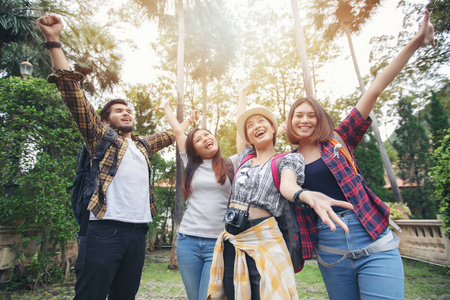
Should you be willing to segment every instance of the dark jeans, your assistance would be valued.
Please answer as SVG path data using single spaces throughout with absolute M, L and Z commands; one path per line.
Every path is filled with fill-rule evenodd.
M 228 241 L 224 241 L 224 250 L 223 254 L 224 262 L 224 278 L 223 280 L 225 293 L 228 300 L 234 300 L 235 298 L 234 284 L 233 279 L 234 273 L 235 247 Z M 260 275 L 257 269 L 255 262 L 249 255 L 245 254 L 249 274 L 251 289 L 251 300 L 260 300 Z M 227 224 L 224 228 L 231 234 L 236 235 L 258 224 L 267 219 L 268 218 L 261 218 L 259 219 L 248 220 L 247 223 L 243 229 Z
M 134 299 L 139 287 L 140 281 L 145 255 L 146 234 L 148 230 L 148 224 L 140 224 L 126 223 L 115 221 L 106 220 L 104 221 L 90 221 L 88 226 L 87 235 L 87 254 L 84 268 L 76 271 L 75 299 L 104 300 L 108 296 L 109 300 L 119 300 Z

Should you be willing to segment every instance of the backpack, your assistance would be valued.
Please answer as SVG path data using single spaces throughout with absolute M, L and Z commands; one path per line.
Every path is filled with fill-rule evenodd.
M 304 264 L 304 260 L 302 256 L 302 247 L 300 239 L 300 233 L 295 210 L 295 203 L 284 199 L 284 214 L 281 216 L 276 218 L 289 252 L 295 273 L 300 272 L 303 268 Z M 283 158 L 289 152 L 280 154 L 274 156 L 271 161 L 271 167 L 273 179 L 278 190 L 280 190 L 280 180 L 279 167 Z M 256 156 L 253 154 L 248 154 L 242 161 L 236 171 L 241 167 L 243 163 Z
M 67 188 L 67 190 L 72 192 L 71 197 L 71 204 L 74 215 L 77 222 L 80 226 L 80 230 L 77 234 L 78 238 L 85 235 L 89 218 L 89 212 L 87 208 L 91 198 L 98 184 L 97 174 L 100 162 L 108 148 L 114 140 L 117 135 L 115 130 L 108 126 L 97 149 L 91 165 L 91 157 L 85 145 L 81 149 L 78 154 L 77 161 L 78 167 L 73 181 L 73 185 Z M 113 165 L 117 165 L 117 156 Z

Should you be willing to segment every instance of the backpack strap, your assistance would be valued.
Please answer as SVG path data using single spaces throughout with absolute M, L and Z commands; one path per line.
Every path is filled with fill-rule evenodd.
M 236 176 L 237 172 L 244 163 L 250 159 L 254 157 L 256 157 L 256 155 L 254 154 L 248 154 L 248 155 L 244 157 L 241 163 L 236 169 L 234 173 L 233 179 Z
M 226 158 L 225 161 L 225 165 L 228 177 L 231 183 L 233 182 L 234 174 L 235 174 L 234 167 L 232 160 L 230 158 Z
M 139 141 L 141 141 L 145 148 L 148 154 L 148 157 L 151 162 L 151 155 L 150 146 L 148 142 L 145 138 L 141 137 L 138 137 Z
M 272 175 L 276 186 L 279 191 L 280 189 L 280 180 L 281 176 L 279 168 L 280 165 L 284 156 L 290 152 L 285 152 L 287 153 L 283 153 L 276 155 L 272 158 L 271 165 Z
M 362 176 L 358 170 L 354 162 L 354 161 L 349 152 L 346 144 L 341 137 L 336 131 L 333 131 L 333 136 L 329 141 L 335 146 L 334 155 L 334 156 L 338 156 L 340 152 L 342 154 L 343 154 L 346 159 L 351 167 L 352 167 L 357 175 L 362 178 Z
M 301 253 L 301 244 L 299 240 L 297 241 L 300 237 L 295 235 L 295 233 L 300 231 L 294 229 L 294 222 L 297 222 L 296 217 L 295 209 L 289 200 L 284 198 L 284 214 L 286 221 L 286 225 L 288 232 L 289 242 L 286 241 L 293 265 L 296 273 L 302 270 L 304 263 Z M 271 161 L 271 169 L 274 182 L 278 190 L 280 190 L 280 180 L 281 176 L 280 171 L 280 167 L 282 160 L 286 154 L 291 153 L 289 152 L 274 155 Z M 298 223 L 297 226 L 298 229 Z
M 92 173 L 91 180 L 89 184 L 86 194 L 91 195 L 94 191 L 98 183 L 97 175 L 100 162 L 102 159 L 106 151 L 112 143 L 117 136 L 117 132 L 113 129 L 107 125 L 105 132 L 103 136 L 92 160 L 91 175 Z M 81 218 L 80 223 L 80 228 L 78 236 L 85 236 L 86 234 L 90 211 L 87 209 L 90 199 L 86 199 L 87 197 L 84 200 Z M 117 155 L 114 160 L 116 164 Z

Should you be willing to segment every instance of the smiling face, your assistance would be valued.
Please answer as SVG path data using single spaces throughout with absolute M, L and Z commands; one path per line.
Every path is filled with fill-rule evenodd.
M 302 139 L 307 139 L 313 136 L 316 130 L 317 122 L 317 116 L 315 111 L 313 107 L 310 103 L 305 101 L 296 107 L 293 114 L 291 122 L 292 129 L 296 135 Z
M 246 137 L 249 143 L 255 146 L 262 145 L 268 142 L 273 143 L 274 136 L 275 130 L 273 126 L 268 119 L 261 115 L 257 114 L 251 116 L 246 120 L 245 125 L 245 129 Z
M 111 106 L 110 111 L 109 120 L 105 120 L 104 122 L 114 129 L 118 129 L 125 133 L 131 132 L 134 128 L 134 117 L 131 109 L 127 105 L 123 104 L 115 104 Z
M 196 154 L 202 158 L 203 159 L 212 159 L 217 152 L 219 148 L 218 142 L 217 141 L 215 137 L 209 132 L 205 130 L 198 130 L 194 133 L 193 138 L 193 144 Z

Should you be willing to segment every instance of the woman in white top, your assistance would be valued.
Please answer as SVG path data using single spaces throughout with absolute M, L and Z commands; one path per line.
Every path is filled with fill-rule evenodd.
M 168 104 L 167 102 L 159 108 L 164 110 L 172 127 L 175 131 L 177 143 L 185 168 L 183 180 L 183 194 L 187 202 L 187 208 L 180 225 L 177 244 L 177 258 L 180 271 L 187 294 L 189 300 L 206 299 L 214 248 L 217 238 L 224 228 L 223 217 L 226 211 L 228 197 L 230 193 L 232 175 L 237 162 L 237 155 L 233 156 L 228 159 L 222 158 L 219 144 L 213 134 L 205 129 L 194 128 L 186 137 Z M 189 120 L 192 124 L 195 120 L 196 115 L 192 115 Z

